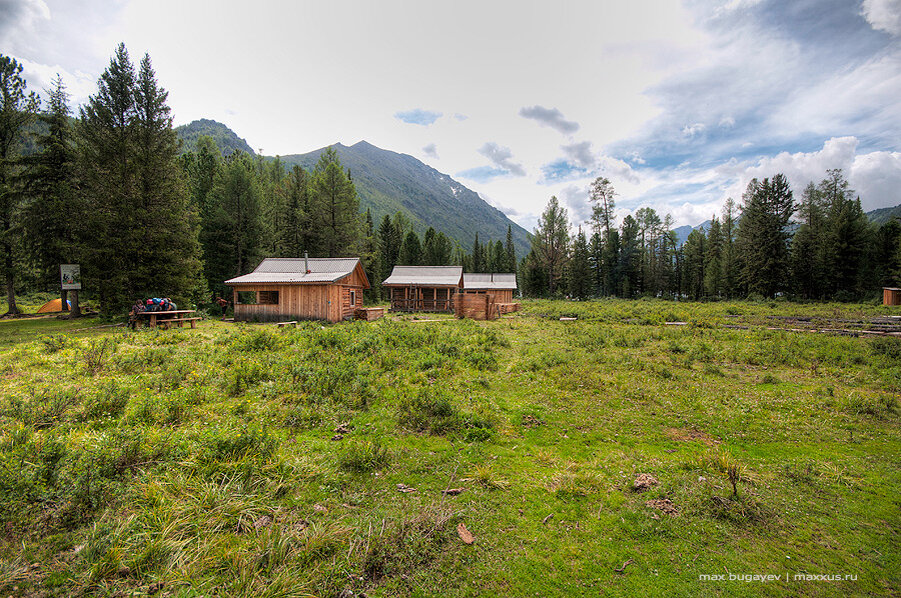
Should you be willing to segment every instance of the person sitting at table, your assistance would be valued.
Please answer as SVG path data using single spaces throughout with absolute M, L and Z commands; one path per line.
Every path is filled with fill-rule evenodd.
M 140 313 L 146 311 L 146 308 L 144 302 L 138 299 L 132 307 L 131 311 L 129 313 L 128 327 L 134 329 L 137 327 L 137 323 Z

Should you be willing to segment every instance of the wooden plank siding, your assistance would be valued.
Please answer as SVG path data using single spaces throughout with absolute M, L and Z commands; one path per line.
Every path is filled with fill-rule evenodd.
M 480 290 L 466 290 L 464 294 L 490 294 L 494 296 L 494 303 L 513 303 L 513 289 L 499 289 L 490 291 Z
M 352 275 L 334 283 L 320 284 L 272 284 L 234 285 L 235 292 L 254 291 L 278 291 L 280 302 L 276 305 L 235 303 L 235 321 L 242 321 L 325 320 L 331 322 L 353 319 L 355 310 L 363 305 L 363 288 L 362 282 Z M 356 305 L 352 306 L 350 300 L 352 290 L 356 292 Z

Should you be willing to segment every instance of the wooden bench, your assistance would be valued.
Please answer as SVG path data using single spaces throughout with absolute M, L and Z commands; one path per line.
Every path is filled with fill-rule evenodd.
M 190 317 L 190 314 L 195 314 L 196 310 L 174 310 L 170 311 L 151 311 L 139 312 L 135 315 L 136 319 L 135 324 L 136 328 L 140 326 L 142 322 L 151 329 L 161 325 L 164 329 L 168 329 L 173 326 L 182 327 L 184 323 L 188 323 L 192 329 L 196 329 L 196 322 L 202 318 L 198 317 Z
M 286 321 L 284 322 L 278 322 L 277 324 L 278 328 L 281 328 L 287 326 L 296 327 L 298 323 L 297 321 Z

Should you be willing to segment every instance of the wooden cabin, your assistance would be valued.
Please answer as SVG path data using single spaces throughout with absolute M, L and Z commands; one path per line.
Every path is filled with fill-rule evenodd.
M 461 266 L 395 266 L 390 276 L 382 284 L 389 292 L 392 311 L 454 312 L 454 297 L 462 287 L 463 272 Z
M 481 273 L 467 273 L 463 275 L 463 292 L 466 294 L 489 294 L 494 296 L 493 303 L 513 303 L 513 293 L 517 288 L 516 274 L 512 273 L 495 273 L 491 274 Z
M 233 300 L 235 321 L 267 321 L 271 322 L 314 319 L 332 322 L 353 319 L 356 310 L 363 306 L 363 290 L 371 288 L 359 258 L 266 258 L 251 273 L 225 281 L 233 290 Z
M 883 305 L 888 306 L 901 306 L 901 288 L 884 288 L 884 300 Z

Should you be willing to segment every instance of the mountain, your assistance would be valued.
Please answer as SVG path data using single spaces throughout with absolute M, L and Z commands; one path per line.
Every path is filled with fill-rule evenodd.
M 183 141 L 182 152 L 195 151 L 197 139 L 202 135 L 210 136 L 216 143 L 223 155 L 229 155 L 236 151 L 243 151 L 254 156 L 253 151 L 244 139 L 240 138 L 228 126 L 213 120 L 201 119 L 175 128 L 177 135 Z
M 901 219 L 901 205 L 897 206 L 877 209 L 866 213 L 866 215 L 870 220 L 872 222 L 878 225 L 884 224 L 895 218 Z
M 349 169 L 360 199 L 361 210 L 371 209 L 376 228 L 383 217 L 401 211 L 412 220 L 414 228 L 421 234 L 430 226 L 446 234 L 458 242 L 466 252 L 471 250 L 477 232 L 480 242 L 505 240 L 508 225 L 511 229 L 518 259 L 524 257 L 530 248 L 527 231 L 507 218 L 505 214 L 487 203 L 476 193 L 445 174 L 439 172 L 411 156 L 379 148 L 365 141 L 349 146 L 338 144 L 332 146 L 344 167 Z M 325 147 L 306 154 L 280 156 L 281 161 L 289 166 L 298 165 L 312 171 Z

